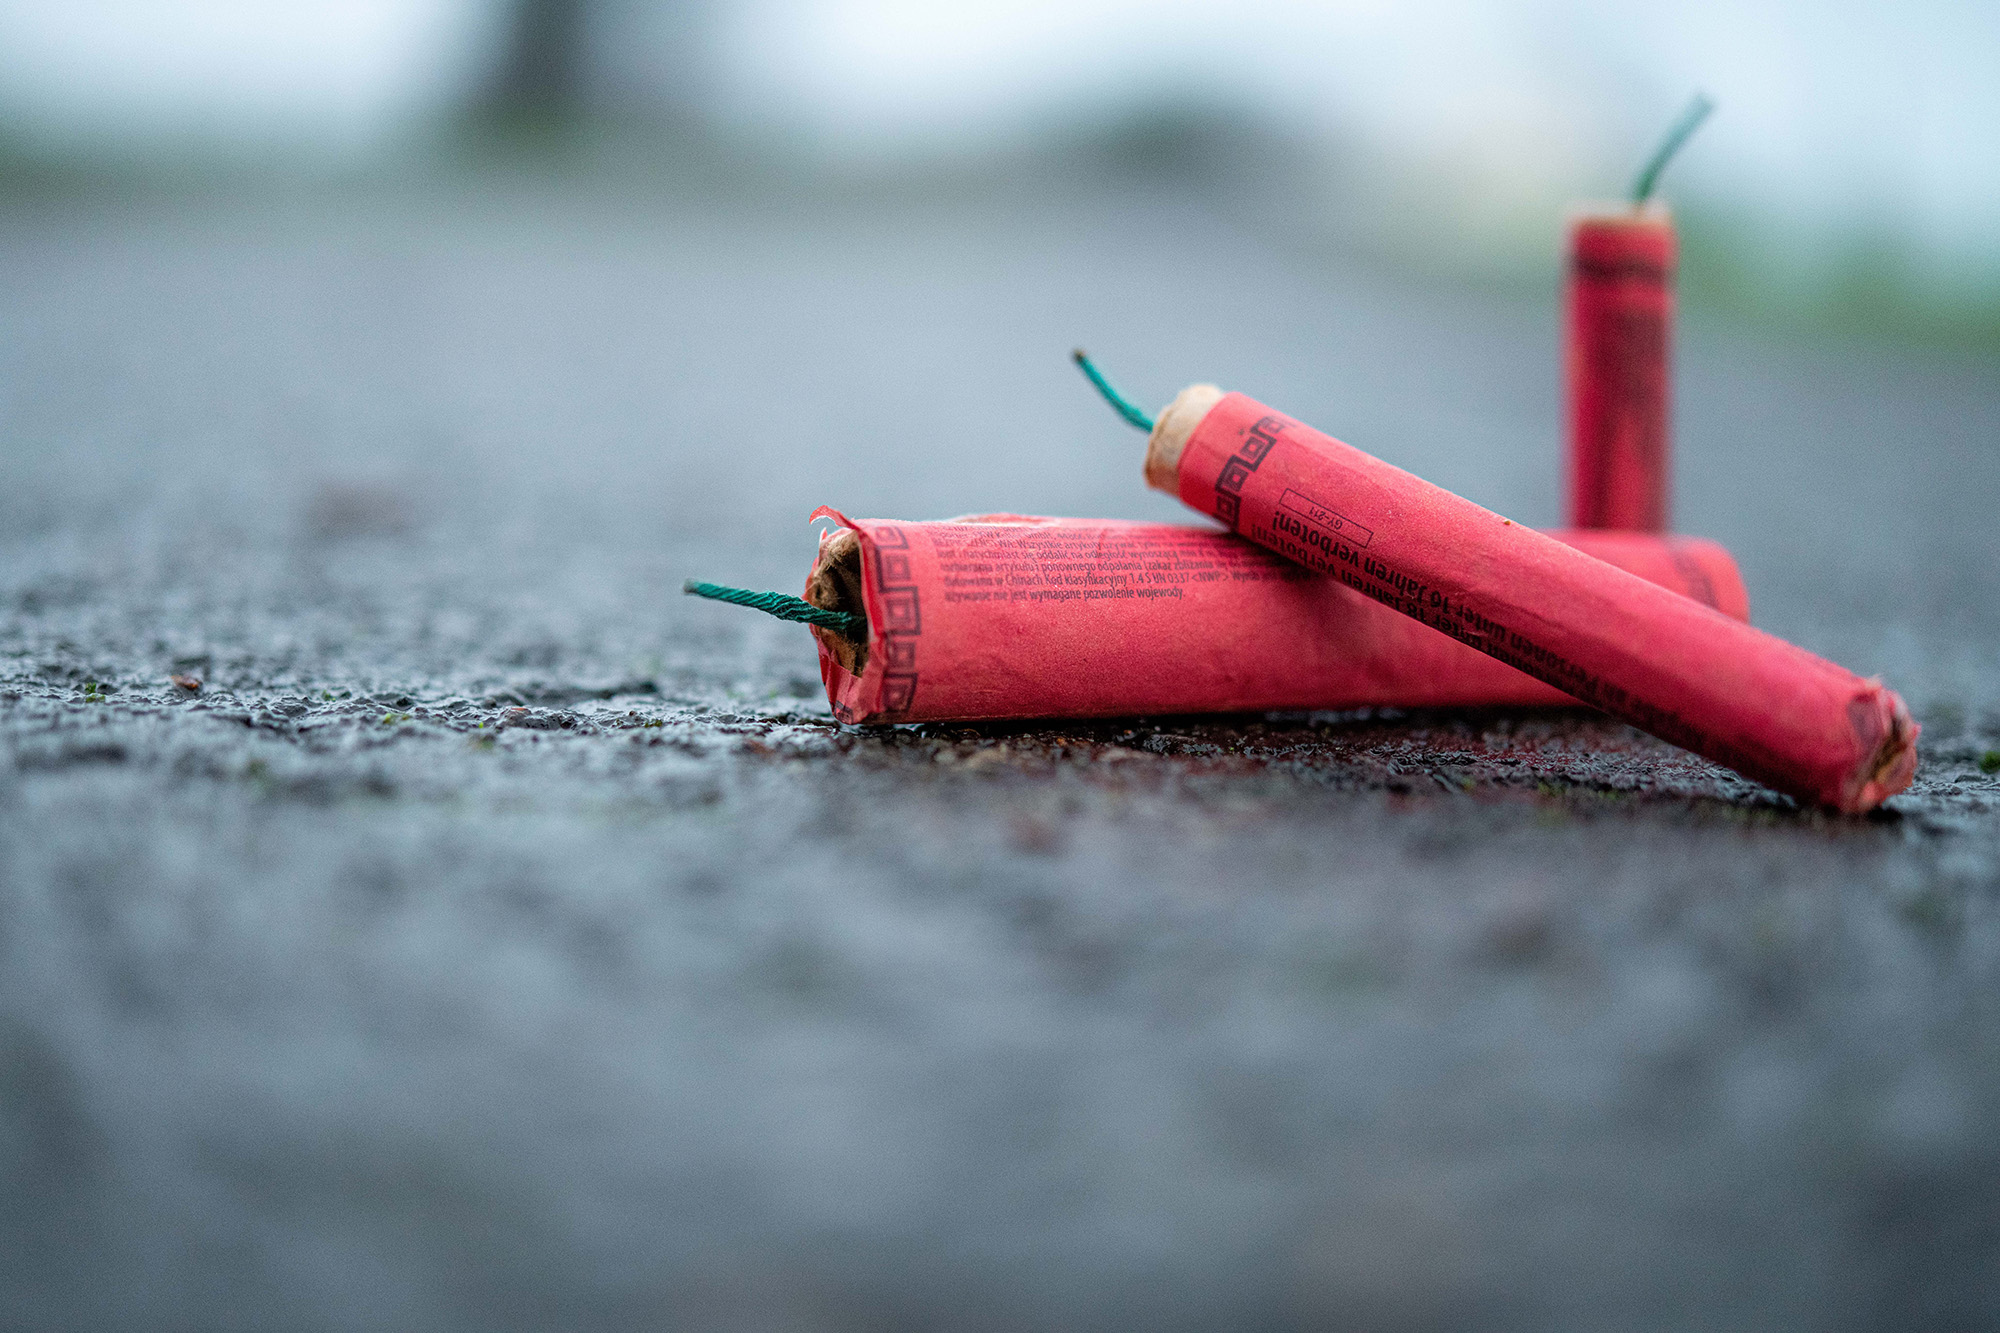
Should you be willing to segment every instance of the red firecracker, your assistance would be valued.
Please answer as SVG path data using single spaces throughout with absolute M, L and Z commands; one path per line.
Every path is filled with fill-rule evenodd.
M 1213 528 L 1141 522 L 992 515 L 942 521 L 855 520 L 821 509 L 841 526 L 825 533 L 805 593 L 815 607 L 865 615 L 866 632 L 854 638 L 815 626 L 830 705 L 843 722 L 867 723 L 1313 709 L 1560 706 L 1576 702 L 1560 691 L 1251 542 Z M 1581 531 L 1556 537 L 1734 618 L 1747 616 L 1747 600 L 1735 563 L 1719 545 L 1700 539 Z
M 1622 719 L 1787 793 L 1849 812 L 1867 811 L 1908 785 L 1915 772 L 1917 726 L 1894 691 L 1702 604 L 1500 516 L 1247 398 L 1203 385 L 1185 390 L 1161 416 L 1152 431 L 1146 466 L 1148 481 L 1256 542 Z
M 1568 520 L 1571 527 L 1665 532 L 1671 523 L 1670 359 L 1676 237 L 1666 208 L 1651 204 L 1580 216 L 1571 222 L 1565 306 Z

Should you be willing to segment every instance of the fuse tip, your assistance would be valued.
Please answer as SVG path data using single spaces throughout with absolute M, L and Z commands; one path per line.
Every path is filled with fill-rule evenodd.
M 694 580 L 686 580 L 683 586 L 683 593 L 755 609 L 781 619 L 821 627 L 858 642 L 865 642 L 868 636 L 868 624 L 865 614 L 824 609 L 788 594 L 740 589 Z
M 1715 108 L 1715 103 L 1703 93 L 1697 93 L 1682 114 L 1674 123 L 1640 172 L 1633 189 L 1633 203 L 1635 207 L 1644 205 L 1652 195 L 1660 177 L 1668 164 Z
M 1154 420 L 1115 389 L 1082 348 L 1076 348 L 1071 357 L 1099 393 L 1130 425 L 1150 433 L 1154 427 Z

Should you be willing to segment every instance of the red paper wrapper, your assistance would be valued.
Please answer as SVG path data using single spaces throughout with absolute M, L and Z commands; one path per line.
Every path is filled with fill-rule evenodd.
M 1670 522 L 1669 364 L 1676 243 L 1670 215 L 1658 204 L 1577 218 L 1570 225 L 1565 327 L 1568 404 L 1568 521 L 1572 527 L 1665 532 Z
M 822 508 L 843 527 L 824 534 L 805 596 L 822 607 L 867 612 L 870 640 L 864 647 L 817 628 L 823 678 L 837 718 L 856 723 L 1249 711 L 1295 708 L 1564 705 L 1576 702 L 1561 692 L 1242 539 L 1208 528 L 1137 522 L 984 516 L 937 522 L 856 521 Z M 1732 558 L 1712 541 L 1615 533 L 1578 533 L 1565 536 L 1601 557 L 1738 616 L 1748 615 L 1743 585 Z
M 1248 537 L 1645 730 L 1795 796 L 1851 812 L 1867 810 L 1907 785 L 1914 773 L 1916 726 L 1893 691 L 1717 611 L 1504 518 L 1240 395 L 1195 385 L 1160 416 L 1147 453 L 1147 480 Z

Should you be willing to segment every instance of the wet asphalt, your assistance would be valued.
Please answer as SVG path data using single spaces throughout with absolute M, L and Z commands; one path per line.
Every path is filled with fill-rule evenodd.
M 1738 554 L 1758 623 L 1901 688 L 1926 726 L 1917 786 L 1866 820 L 1806 811 L 1705 762 L 1582 712 L 1296 715 L 863 730 L 832 723 L 805 630 L 679 595 L 683 578 L 795 589 L 812 555 L 811 508 L 902 518 L 990 511 L 1174 518 L 1139 482 L 1140 442 L 1093 400 L 1065 358 L 1079 342 L 1149 403 L 1198 378 L 1245 390 L 1526 523 L 1559 520 L 1554 292 L 1480 290 L 1375 267 L 1203 199 L 1119 189 L 881 197 L 841 190 L 691 197 L 666 188 L 500 179 L 362 190 L 23 198 L 0 209 L 0 1275 L 8 1325 L 29 1328 L 1975 1327 L 2000 1311 L 2000 741 L 2000 373 L 1963 352 L 1800 341 L 1689 316 L 1680 348 L 1680 520 Z

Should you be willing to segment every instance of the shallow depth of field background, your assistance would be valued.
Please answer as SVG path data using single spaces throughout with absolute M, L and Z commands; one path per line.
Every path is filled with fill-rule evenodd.
M 1696 255 L 1687 278 L 1701 300 L 1831 319 L 1868 315 L 1989 327 L 2000 281 L 2000 95 L 1989 76 L 2000 20 L 1980 4 L 1664 4 L 1643 9 L 1579 0 L 1513 4 L 1436 0 L 1416 5 L 1142 2 L 907 4 L 887 0 L 714 3 L 635 0 L 315 0 L 276 8 L 231 0 L 98 0 L 60 5 L 0 5 L 0 134 L 17 172 L 290 174 L 329 183 L 392 170 L 430 176 L 497 128 L 540 140 L 540 165 L 607 160 L 688 193 L 699 179 L 672 159 L 700 147 L 722 175 L 790 171 L 923 182 L 1025 169 L 1033 180 L 1103 170 L 1103 157 L 1189 185 L 1223 164 L 1188 156 L 1205 148 L 1279 193 L 1285 233 L 1449 271 L 1540 280 L 1554 251 L 1552 217 L 1565 203 L 1620 195 L 1654 137 L 1696 89 L 1718 98 L 1724 111 L 1671 176 Z
M 2000 1297 L 2000 247 L 2000 15 L 1978 4 L 985 3 L 380 0 L 0 0 L 0 1323 L 34 1328 L 1943 1327 L 1989 1323 Z M 1067 362 L 1079 344 L 1149 407 L 1198 378 L 1241 389 L 1526 523 L 1560 521 L 1558 281 L 1564 209 L 1621 194 L 1655 139 L 1698 89 L 1720 106 L 1665 179 L 1683 238 L 1676 411 L 1677 520 L 1739 557 L 1757 623 L 1902 689 L 1926 727 L 1918 784 L 1870 820 L 1833 820 L 1585 713 L 1319 714 L 862 731 L 833 726 L 804 630 L 679 595 L 683 578 L 795 589 L 813 553 L 812 508 L 912 519 L 996 511 L 1177 519 L 1180 507 L 1139 484 L 1140 445 Z

